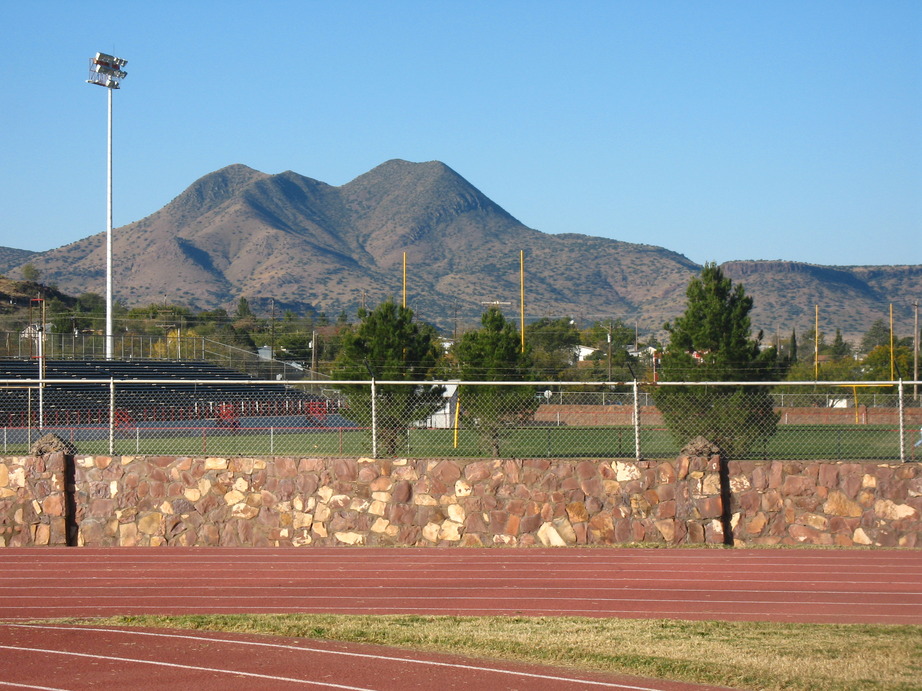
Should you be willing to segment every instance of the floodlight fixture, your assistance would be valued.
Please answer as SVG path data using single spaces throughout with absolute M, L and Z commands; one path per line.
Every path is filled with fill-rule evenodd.
M 103 53 L 98 52 L 89 61 L 89 77 L 87 83 L 103 86 L 107 88 L 108 104 L 107 190 L 106 267 L 106 287 L 105 296 L 106 306 L 105 351 L 106 359 L 112 359 L 114 353 L 113 330 L 112 248 L 113 215 L 112 210 L 112 141 L 113 121 L 112 96 L 113 90 L 120 88 L 120 81 L 126 78 L 127 74 L 122 68 L 127 64 L 127 60 Z
M 103 53 L 96 53 L 95 57 L 89 59 L 89 74 L 88 83 L 104 86 L 111 89 L 116 89 L 120 88 L 120 81 L 127 77 L 127 72 L 122 69 L 127 63 L 127 60 Z

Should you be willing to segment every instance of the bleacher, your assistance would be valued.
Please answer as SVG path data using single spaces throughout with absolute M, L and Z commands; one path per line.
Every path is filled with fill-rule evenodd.
M 73 380 L 45 384 L 41 392 L 41 404 L 46 424 L 99 424 L 108 422 L 111 398 L 110 379 L 115 381 L 115 424 L 129 424 L 141 421 L 167 421 L 213 419 L 232 426 L 242 417 L 264 417 L 294 415 L 321 420 L 329 411 L 329 400 L 284 384 L 256 384 L 245 374 L 205 361 L 100 360 L 45 360 L 44 380 Z M 36 387 L 39 374 L 39 360 L 3 357 L 0 361 L 0 380 L 7 380 L 0 396 L 0 426 L 22 426 L 37 419 L 39 394 Z M 163 380 L 163 383 L 146 383 L 139 380 Z M 16 380 L 24 380 L 23 386 L 15 384 Z

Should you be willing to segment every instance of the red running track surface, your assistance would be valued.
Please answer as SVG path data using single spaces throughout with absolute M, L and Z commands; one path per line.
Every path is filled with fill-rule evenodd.
M 541 666 L 474 660 L 451 655 L 425 654 L 377 646 L 224 633 L 43 625 L 0 625 L 0 687 L 54 690 L 100 689 L 228 691 L 262 689 L 346 689 L 354 691 L 402 691 L 416 689 L 482 689 L 492 691 L 527 689 L 535 691 L 578 691 L 584 689 L 635 691 L 698 691 L 715 688 L 665 681 L 589 673 Z
M 577 616 L 844 623 L 922 624 L 922 551 L 860 550 L 580 549 L 442 549 L 306 548 L 302 549 L 162 548 L 8 548 L 0 550 L 0 620 L 124 614 L 245 613 L 315 612 L 320 613 L 366 614 Z

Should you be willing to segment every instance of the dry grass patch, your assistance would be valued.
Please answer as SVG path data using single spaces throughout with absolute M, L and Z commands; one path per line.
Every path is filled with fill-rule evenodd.
M 358 616 L 310 614 L 275 615 L 125 616 L 102 620 L 111 625 L 152 626 L 254 633 L 378 644 L 488 658 L 522 661 L 580 669 L 755 689 L 829 691 L 919 689 L 922 676 L 922 626 L 787 624 L 778 623 L 526 617 Z

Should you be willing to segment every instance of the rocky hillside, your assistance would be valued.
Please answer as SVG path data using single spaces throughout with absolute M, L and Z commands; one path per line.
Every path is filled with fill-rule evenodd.
M 875 320 L 889 320 L 889 305 L 893 302 L 896 332 L 905 337 L 912 332 L 911 301 L 922 295 L 922 266 L 863 266 L 847 267 L 823 266 L 781 261 L 734 261 L 723 264 L 724 272 L 735 281 L 743 283 L 748 293 L 754 296 L 753 322 L 768 335 L 778 332 L 785 338 L 795 326 L 801 334 L 814 325 L 818 305 L 821 331 L 829 335 L 828 341 L 838 327 L 847 338 L 854 339 L 864 333 Z
M 0 247 L 0 273 L 3 273 L 12 268 L 20 266 L 28 262 L 36 253 L 32 251 L 5 247 Z
M 273 299 L 277 308 L 353 314 L 358 306 L 401 295 L 403 255 L 406 251 L 408 301 L 422 318 L 444 327 L 475 322 L 487 301 L 511 302 L 510 314 L 518 314 L 520 249 L 525 256 L 527 318 L 570 315 L 581 320 L 620 318 L 654 332 L 683 309 L 686 283 L 700 267 L 683 256 L 663 248 L 577 234 L 551 235 L 526 227 L 443 163 L 390 160 L 339 188 L 289 171 L 273 176 L 236 164 L 202 177 L 160 211 L 113 232 L 116 297 L 131 305 L 169 300 L 195 308 L 233 307 L 243 295 L 258 309 Z M 725 266 L 730 277 L 743 282 L 756 301 L 755 326 L 771 333 L 812 327 L 814 304 L 821 304 L 822 330 L 833 332 L 837 326 L 853 337 L 863 332 L 875 319 L 885 317 L 889 301 L 899 302 L 900 315 L 907 315 L 906 297 L 922 293 L 922 267 L 823 267 L 785 262 L 731 262 Z M 25 259 L 41 270 L 43 279 L 72 294 L 104 290 L 104 234 L 99 234 Z
M 69 308 L 74 306 L 78 300 L 74 297 L 63 293 L 55 288 L 29 281 L 19 281 L 0 276 L 0 315 L 16 313 L 24 313 L 31 308 L 36 309 L 36 315 L 40 314 L 41 305 L 32 301 L 38 297 L 45 300 L 55 300 Z

